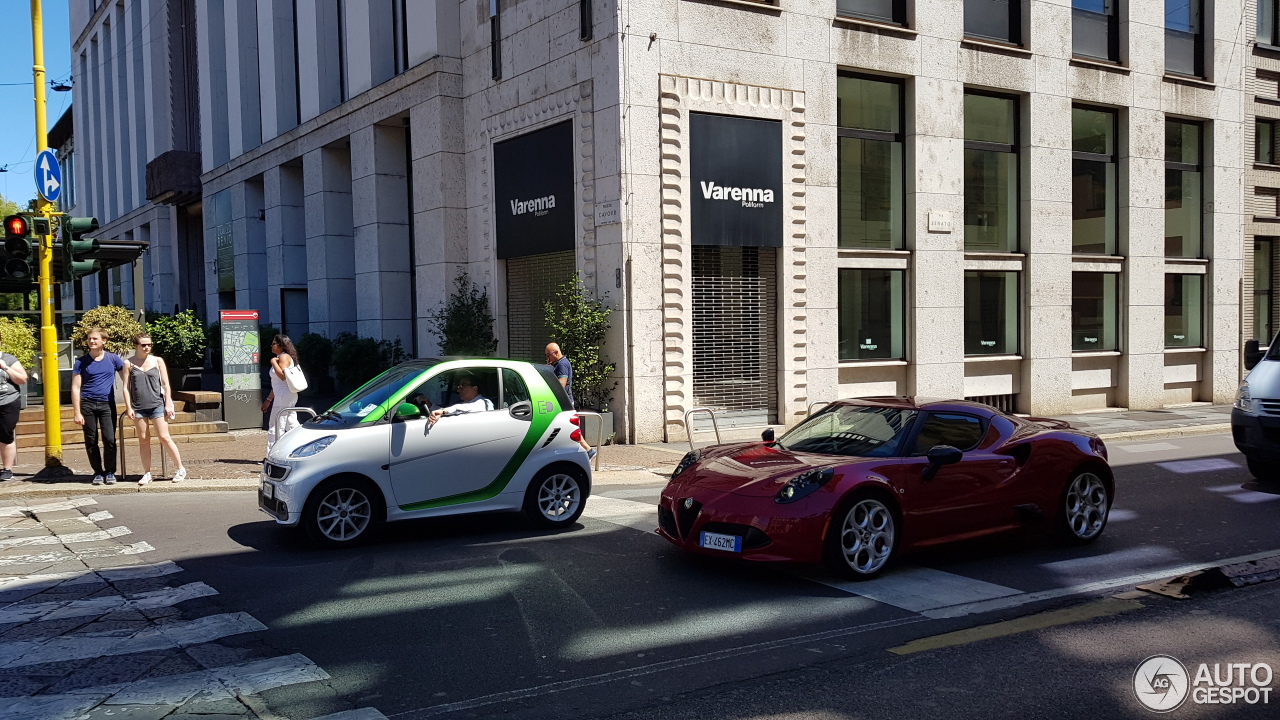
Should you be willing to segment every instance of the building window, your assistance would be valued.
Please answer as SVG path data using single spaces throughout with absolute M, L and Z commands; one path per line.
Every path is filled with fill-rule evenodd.
M 1278 20 L 1280 0 L 1258 0 L 1257 36 L 1256 41 L 1262 44 L 1276 46 L 1280 45 L 1280 38 L 1278 38 Z
M 1175 74 L 1198 77 L 1204 77 L 1203 23 L 1202 16 L 1203 0 L 1165 0 L 1166 29 L 1165 36 L 1166 71 Z
M 1114 255 L 1116 251 L 1118 186 L 1117 181 L 1116 114 L 1112 111 L 1075 106 L 1072 111 L 1073 125 L 1073 193 L 1072 198 L 1073 220 L 1073 252 Z
M 1118 275 L 1114 273 L 1076 272 L 1072 274 L 1072 349 L 1077 352 L 1102 351 L 1119 351 L 1118 332 Z
M 502 79 L 501 59 L 501 39 L 500 16 L 499 0 L 489 0 L 489 10 L 491 37 L 491 70 L 493 79 L 498 80 Z
M 1118 0 L 1072 0 L 1073 12 L 1073 54 L 1077 56 L 1119 62 L 1119 22 L 1116 5 Z
M 408 0 L 395 0 L 392 4 L 392 21 L 394 74 L 398 75 L 404 72 L 409 68 L 407 6 Z
M 877 20 L 906 26 L 906 0 L 837 0 L 837 11 L 839 15 Z
M 1202 347 L 1203 294 L 1203 274 L 1166 274 L 1165 279 L 1165 327 L 1167 348 Z
M 1202 136 L 1200 123 L 1170 120 L 1166 124 L 1166 198 L 1165 229 L 1167 257 L 1200 257 L 1202 249 L 1203 210 Z
M 1274 298 L 1273 293 L 1273 282 L 1275 271 L 1275 238 L 1258 238 L 1254 244 L 1254 328 L 1253 337 L 1263 346 L 1268 345 L 1277 332 L 1273 317 Z
M 905 215 L 904 141 L 902 125 L 902 85 L 886 79 L 841 75 L 838 80 L 839 247 L 899 249 L 903 246 Z
M 968 92 L 964 97 L 965 157 L 964 191 L 965 233 L 965 250 L 992 252 L 1017 252 L 1019 245 L 1018 199 L 1019 195 L 1018 111 L 1016 98 Z
M 591 40 L 593 36 L 593 23 L 592 0 L 579 0 L 580 40 L 585 41 Z
M 1010 43 L 1016 45 L 1021 45 L 1021 0 L 964 0 L 964 31 L 966 36 Z
M 1255 162 L 1269 164 L 1275 164 L 1275 145 L 1276 135 L 1275 131 L 1276 121 L 1271 120 L 1257 119 L 1255 130 Z
M 965 355 L 1012 355 L 1018 353 L 1019 325 L 1019 273 L 1002 271 L 966 271 L 964 289 Z
M 300 338 L 309 331 L 309 318 L 308 289 L 284 288 L 280 290 L 281 300 L 281 324 L 283 333 L 294 338 Z
M 905 357 L 904 283 L 905 271 L 888 269 L 840 269 L 839 274 L 839 360 L 868 360 L 901 359 Z

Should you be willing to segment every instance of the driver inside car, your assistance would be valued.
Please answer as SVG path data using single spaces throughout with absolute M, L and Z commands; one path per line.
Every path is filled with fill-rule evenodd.
M 458 393 L 460 401 L 453 405 L 445 407 L 428 407 L 428 400 L 421 392 L 408 399 L 413 404 L 418 406 L 428 417 L 429 424 L 433 425 L 443 417 L 448 416 L 489 411 L 494 409 L 492 402 L 481 394 L 474 375 L 462 374 L 456 377 L 454 390 Z

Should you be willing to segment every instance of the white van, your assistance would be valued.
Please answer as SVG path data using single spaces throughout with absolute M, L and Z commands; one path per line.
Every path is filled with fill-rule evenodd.
M 1277 335 L 1260 359 L 1251 358 L 1246 350 L 1246 367 L 1256 360 L 1241 385 L 1232 412 L 1232 431 L 1235 445 L 1246 458 L 1251 474 L 1260 481 L 1280 482 L 1280 335 Z

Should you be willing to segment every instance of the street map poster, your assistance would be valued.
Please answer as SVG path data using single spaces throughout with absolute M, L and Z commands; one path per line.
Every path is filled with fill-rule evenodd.
M 230 429 L 260 428 L 262 422 L 260 361 L 259 312 L 255 310 L 221 310 L 220 315 L 223 367 L 223 396 L 224 418 Z

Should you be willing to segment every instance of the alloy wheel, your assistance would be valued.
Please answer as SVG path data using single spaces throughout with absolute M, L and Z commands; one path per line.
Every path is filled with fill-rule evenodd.
M 366 496 L 356 488 L 343 487 L 334 490 L 324 497 L 317 506 L 316 515 L 317 526 L 321 534 L 327 539 L 338 542 L 350 541 L 362 534 L 369 526 L 372 516 L 372 505 Z
M 581 488 L 577 480 L 570 475 L 563 473 L 556 473 L 545 478 L 539 486 L 536 501 L 538 511 L 548 520 L 554 522 L 562 522 L 574 516 L 582 500 Z
M 895 539 L 895 528 L 893 514 L 884 503 L 872 498 L 865 498 L 854 504 L 846 514 L 841 531 L 840 546 L 844 560 L 851 569 L 862 576 L 877 573 L 888 561 L 893 551 Z
M 1098 476 L 1090 472 L 1082 472 L 1073 479 L 1066 493 L 1065 508 L 1067 526 L 1073 535 L 1082 540 L 1088 540 L 1097 536 L 1104 528 L 1109 510 L 1109 498 L 1105 485 Z

